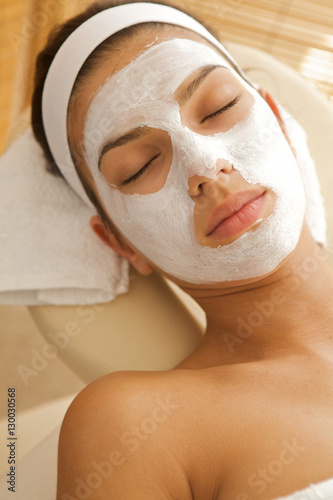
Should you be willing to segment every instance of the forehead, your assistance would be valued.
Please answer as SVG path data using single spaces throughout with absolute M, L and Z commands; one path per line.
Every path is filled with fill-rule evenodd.
M 88 76 L 84 81 L 72 102 L 68 119 L 69 132 L 77 132 L 82 128 L 86 114 L 93 99 L 100 88 L 111 76 L 120 71 L 128 65 L 142 53 L 150 47 L 161 43 L 166 40 L 174 38 L 192 40 L 200 43 L 204 46 L 209 47 L 223 58 L 218 49 L 198 34 L 189 30 L 180 27 L 164 25 L 158 29 L 145 31 L 141 34 L 131 38 L 122 44 L 115 50 L 110 49 L 110 53 L 105 53 L 103 63 L 92 69 Z
M 178 113 L 178 106 L 175 99 L 176 92 L 187 78 L 201 68 L 208 68 L 228 65 L 223 58 L 209 47 L 199 42 L 187 39 L 172 38 L 164 40 L 159 44 L 154 44 L 140 54 L 136 59 L 106 80 L 94 98 L 92 102 L 86 117 L 85 136 L 88 142 L 98 128 L 105 131 L 109 137 L 119 133 L 121 129 L 135 128 L 143 123 L 153 127 L 158 125 L 167 131 L 167 122 L 178 117 L 169 115 L 172 108 Z
M 230 66 L 222 57 L 210 48 L 200 42 L 187 39 L 172 38 L 164 40 L 160 43 L 151 45 L 136 58 L 105 81 L 94 98 L 92 103 L 95 107 L 101 95 L 102 99 L 111 94 L 115 96 L 112 104 L 119 104 L 122 100 L 128 107 L 143 100 L 145 104 L 151 101 L 163 101 L 172 99 L 175 92 L 185 79 L 200 68 L 210 66 Z
M 209 47 L 217 53 L 223 58 L 223 57 L 216 47 L 198 34 L 184 28 L 173 26 L 163 25 L 158 28 L 146 30 L 128 39 L 125 39 L 116 50 L 111 49 L 109 54 L 105 54 L 105 63 L 101 64 L 91 72 L 89 80 L 91 84 L 91 90 L 97 91 L 100 86 L 104 82 L 114 74 L 120 71 L 134 60 L 141 54 L 153 46 L 155 46 L 167 40 L 176 39 L 185 39 L 195 41 L 205 46 Z

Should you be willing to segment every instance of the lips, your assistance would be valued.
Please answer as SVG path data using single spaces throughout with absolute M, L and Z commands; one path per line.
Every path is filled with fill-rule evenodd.
M 228 198 L 225 202 L 214 209 L 209 219 L 206 229 L 206 237 L 212 237 L 221 238 L 230 236 L 247 228 L 254 224 L 258 218 L 265 202 L 265 190 L 259 189 L 237 193 Z

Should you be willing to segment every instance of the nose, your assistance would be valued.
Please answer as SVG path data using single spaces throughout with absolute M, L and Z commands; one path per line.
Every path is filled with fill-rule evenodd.
M 231 172 L 233 167 L 229 161 L 221 159 L 216 161 L 216 168 L 215 175 L 213 178 L 202 175 L 194 175 L 189 178 L 188 182 L 189 188 L 188 192 L 191 197 L 195 197 L 201 194 L 209 194 L 214 184 L 218 180 L 220 185 L 226 184 L 228 181 L 230 172 Z

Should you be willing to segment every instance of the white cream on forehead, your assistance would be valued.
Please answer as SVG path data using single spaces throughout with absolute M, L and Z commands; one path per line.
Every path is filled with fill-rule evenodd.
M 249 116 L 227 131 L 210 136 L 202 136 L 182 125 L 178 104 L 173 94 L 181 83 L 197 69 L 210 64 L 228 66 L 225 60 L 213 50 L 200 43 L 185 39 L 173 39 L 152 46 L 107 80 L 94 97 L 87 114 L 84 133 L 84 143 L 87 164 L 93 176 L 99 194 L 110 217 L 130 242 L 154 264 L 167 273 L 181 280 L 191 283 L 213 283 L 253 278 L 269 273 L 294 249 L 299 239 L 305 213 L 305 198 L 303 185 L 297 163 L 281 130 L 271 126 L 276 120 L 270 108 L 254 89 L 244 82 L 233 69 L 228 67 L 253 96 L 254 100 Z M 259 184 L 274 191 L 277 199 L 273 213 L 254 230 L 226 245 L 213 248 L 199 244 L 195 234 L 193 209 L 195 205 L 188 192 L 188 181 L 191 176 L 198 175 L 214 178 L 217 172 L 216 163 L 218 159 L 227 159 L 246 181 L 252 184 Z M 117 137 L 140 125 L 167 131 L 171 139 L 173 150 L 173 160 L 165 185 L 157 192 L 145 195 L 121 193 L 116 187 L 108 185 L 98 168 L 99 155 L 106 141 Z M 267 128 L 270 132 L 269 140 L 265 140 Z

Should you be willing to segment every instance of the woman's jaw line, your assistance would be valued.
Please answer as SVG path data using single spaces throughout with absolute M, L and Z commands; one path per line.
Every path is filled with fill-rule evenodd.
M 272 271 L 262 276 L 250 278 L 246 280 L 226 281 L 219 283 L 195 284 L 181 280 L 167 273 L 147 258 L 136 248 L 134 244 L 123 235 L 121 230 L 112 222 L 103 205 L 102 200 L 100 202 L 104 212 L 103 223 L 106 228 L 106 235 L 114 234 L 120 245 L 117 250 L 119 254 L 119 248 L 124 249 L 124 256 L 141 274 L 141 271 L 135 264 L 142 261 L 147 265 L 144 266 L 147 270 L 149 265 L 154 270 L 177 285 L 196 300 L 205 297 L 224 296 L 241 292 L 246 290 L 260 287 L 275 281 L 274 274 L 289 259 L 290 255 L 283 261 Z M 274 191 L 258 185 L 246 190 L 240 190 L 236 193 L 231 194 L 230 197 L 241 192 L 248 196 L 249 191 L 254 194 L 248 198 L 258 197 L 256 195 L 267 197 L 268 193 L 274 201 L 272 209 L 265 214 L 264 220 L 270 215 L 274 208 L 276 197 Z M 258 216 L 258 220 L 245 230 L 236 238 L 246 235 L 247 231 L 255 231 L 262 221 Z M 131 253 L 131 260 L 127 257 Z M 220 247 L 230 243 L 221 244 Z M 199 238 L 197 243 L 201 244 Z M 144 274 L 148 275 L 150 273 L 146 272 Z M 116 233 L 113 232 L 116 228 Z
M 279 264 L 275 269 L 264 275 L 244 280 L 228 281 L 218 283 L 194 284 L 179 280 L 157 268 L 160 273 L 180 287 L 183 291 L 187 293 L 205 309 L 205 305 L 207 301 L 218 299 L 220 297 L 225 299 L 228 296 L 237 296 L 237 294 L 250 294 L 259 289 L 272 286 L 278 286 L 279 283 L 292 274 L 297 266 L 301 265 L 302 261 L 307 257 L 309 249 L 319 248 L 312 236 L 306 223 L 304 222 L 300 238 L 298 243 L 294 250 L 284 259 Z

